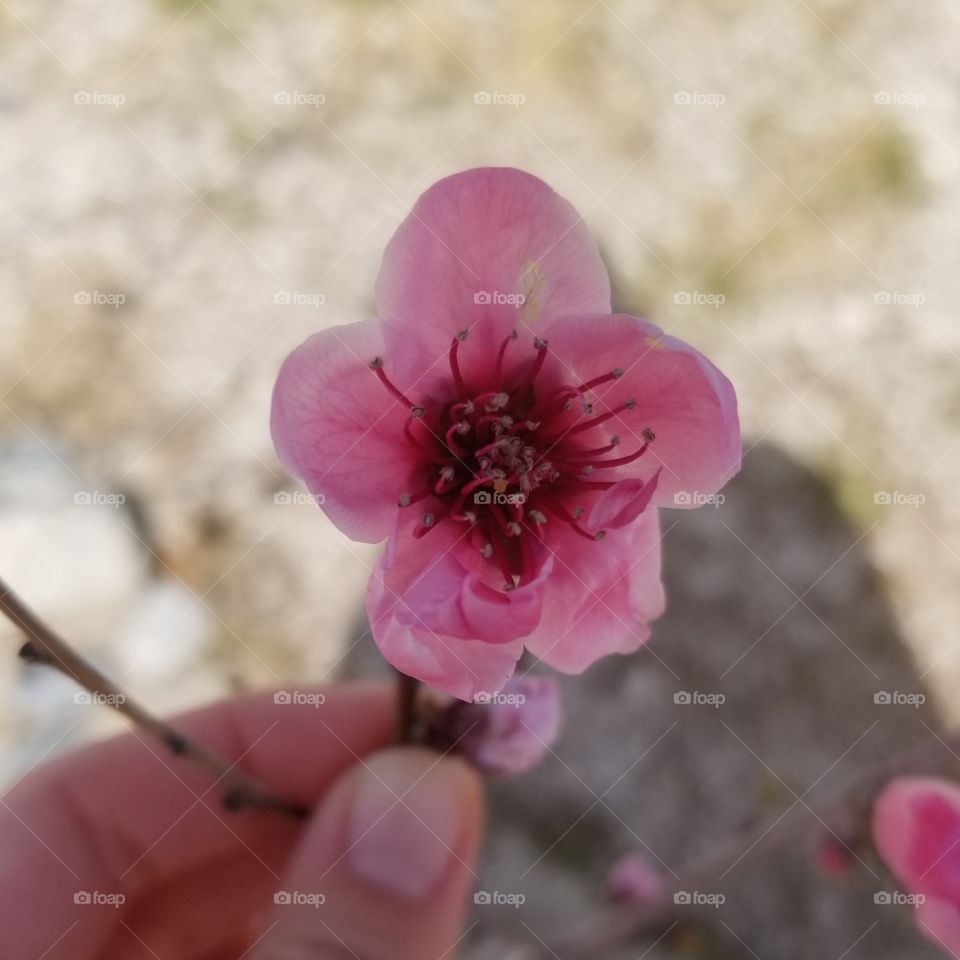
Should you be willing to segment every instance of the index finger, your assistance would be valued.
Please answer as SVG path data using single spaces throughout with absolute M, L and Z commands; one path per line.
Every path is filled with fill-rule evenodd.
M 94 951 L 100 949 L 123 915 L 123 907 L 150 888 L 241 850 L 261 861 L 265 869 L 277 869 L 276 852 L 288 849 L 300 825 L 270 810 L 226 811 L 221 804 L 222 791 L 209 774 L 136 731 L 56 760 L 25 777 L 0 799 L 0 929 L 19 929 L 31 943 L 24 956 L 40 956 L 60 937 L 69 937 L 72 949 Z M 391 740 L 394 698 L 386 684 L 311 689 L 312 703 L 276 702 L 272 694 L 245 696 L 190 713 L 173 722 L 180 730 L 287 798 L 311 807 L 343 770 Z M 94 895 L 105 901 L 105 909 L 95 909 Z M 30 917 L 44 919 L 31 930 Z

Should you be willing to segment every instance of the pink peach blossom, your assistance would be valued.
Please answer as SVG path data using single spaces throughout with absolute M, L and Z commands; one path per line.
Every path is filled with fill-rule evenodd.
M 873 839 L 880 855 L 916 906 L 916 921 L 922 933 L 952 956 L 960 956 L 960 787 L 940 779 L 903 777 L 891 781 L 876 799 L 873 812 Z
M 579 672 L 607 653 L 635 651 L 649 636 L 649 623 L 663 612 L 657 507 L 702 502 L 739 470 L 740 446 L 735 394 L 728 380 L 700 353 L 640 318 L 611 313 L 609 280 L 595 244 L 574 209 L 539 179 L 515 169 L 482 168 L 451 176 L 428 189 L 390 240 L 376 287 L 378 318 L 323 330 L 298 347 L 283 364 L 273 396 L 272 433 L 281 461 L 316 494 L 329 518 L 353 540 L 388 543 L 369 585 L 367 605 L 375 641 L 395 668 L 463 699 L 501 689 L 525 647 L 560 671 Z

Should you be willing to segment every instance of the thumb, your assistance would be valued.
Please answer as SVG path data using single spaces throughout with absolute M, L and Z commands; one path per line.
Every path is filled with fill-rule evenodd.
M 466 900 L 476 878 L 474 866 L 483 814 L 482 786 L 476 773 L 461 761 L 419 748 L 393 748 L 368 757 L 342 777 L 327 795 L 305 831 L 274 900 L 267 931 L 251 955 L 251 960 L 341 960 L 346 957 L 372 960 L 447 960 L 458 939 Z

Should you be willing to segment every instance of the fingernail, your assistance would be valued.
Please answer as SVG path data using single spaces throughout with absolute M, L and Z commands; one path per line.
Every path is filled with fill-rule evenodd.
M 354 871 L 367 881 L 389 892 L 421 899 L 436 887 L 450 862 L 457 857 L 457 847 L 465 826 L 467 779 L 466 772 L 459 761 L 442 759 L 430 751 L 406 748 L 383 752 L 369 759 L 358 774 L 349 817 L 347 859 Z

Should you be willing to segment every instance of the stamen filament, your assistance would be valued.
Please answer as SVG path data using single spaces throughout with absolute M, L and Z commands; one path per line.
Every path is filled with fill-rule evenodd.
M 455 336 L 451 345 L 449 356 L 449 361 L 454 382 L 460 398 L 467 396 L 468 392 L 460 370 L 458 358 L 458 350 L 460 343 L 466 340 L 468 334 L 468 330 L 462 330 Z
M 383 361 L 381 357 L 377 357 L 369 363 L 370 369 L 374 371 L 376 375 L 392 395 L 401 402 L 405 404 L 408 408 L 413 409 L 415 405 L 389 380 L 383 369 Z

